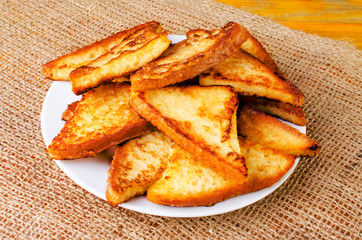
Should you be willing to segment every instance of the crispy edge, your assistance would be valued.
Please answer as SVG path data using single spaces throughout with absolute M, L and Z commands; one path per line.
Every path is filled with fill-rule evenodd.
M 48 147 L 48 151 L 50 155 L 53 159 L 60 160 L 64 160 L 81 158 L 86 157 L 94 157 L 98 153 L 108 148 L 118 144 L 124 141 L 134 138 L 155 129 L 145 120 L 137 115 L 136 111 L 133 118 L 129 120 L 127 124 L 121 129 L 111 135 L 105 135 L 98 139 L 90 139 L 80 144 L 75 144 L 67 145 L 66 148 L 60 148 L 62 141 L 62 133 L 64 126 Z M 78 108 L 75 108 L 72 116 L 68 120 L 72 118 L 77 114 Z M 120 85 L 129 85 L 129 83 L 114 83 Z M 82 98 L 84 98 L 84 94 Z
M 142 185 L 136 178 L 135 181 L 130 182 L 131 186 L 125 189 L 120 187 L 116 180 L 119 172 L 123 170 L 124 164 L 123 164 L 128 157 L 128 151 L 130 151 L 129 146 L 126 146 L 128 142 L 121 146 L 118 146 L 116 150 L 109 171 L 108 169 L 108 174 L 106 192 L 106 196 L 107 202 L 111 204 L 112 206 L 116 206 L 129 200 L 134 197 L 145 194 L 150 185 L 151 185 L 160 178 L 162 174 L 166 167 L 165 165 L 166 159 L 164 162 L 152 178 L 154 179 L 149 179 L 149 182 Z M 126 199 L 125 196 L 129 196 Z
M 231 22 L 222 27 L 223 36 L 209 49 L 203 52 L 199 53 L 194 57 L 190 59 L 185 67 L 175 71 L 169 71 L 167 75 L 155 76 L 152 80 L 142 76 L 148 72 L 143 69 L 141 69 L 131 76 L 131 80 L 132 84 L 131 89 L 132 92 L 139 91 L 143 91 L 160 88 L 172 84 L 184 81 L 188 79 L 192 78 L 223 61 L 233 54 L 247 38 L 249 35 L 246 29 L 237 23 Z M 187 39 L 178 44 L 187 43 Z M 192 30 L 187 33 L 189 34 L 197 30 Z M 157 64 L 157 60 L 151 64 Z
M 288 164 L 283 170 L 278 172 L 278 174 L 272 176 L 264 177 L 253 177 L 251 180 L 249 175 L 248 178 L 243 184 L 239 184 L 231 180 L 228 181 L 225 188 L 214 191 L 206 192 L 201 193 L 202 196 L 180 196 L 171 198 L 167 196 L 153 192 L 151 194 L 147 193 L 147 199 L 152 202 L 159 204 L 171 206 L 184 207 L 207 206 L 211 206 L 217 203 L 236 196 L 242 195 L 260 190 L 266 188 L 270 187 L 281 179 L 290 169 L 294 164 L 296 157 L 292 155 L 286 154 L 280 151 L 263 146 L 259 144 L 263 151 L 263 149 L 274 152 L 275 154 L 279 154 L 284 155 L 288 162 Z M 246 139 L 240 137 L 239 140 L 240 144 L 249 147 L 255 147 L 256 143 Z
M 62 116 L 62 120 L 65 121 L 66 121 L 72 117 L 76 108 L 77 104 L 80 101 L 76 101 L 70 104 L 69 104 L 65 111 L 63 112 Z M 129 82 L 129 77 L 124 76 L 120 76 L 122 77 L 119 77 L 112 79 L 110 83 L 116 83 Z
M 128 75 L 142 67 L 142 66 L 135 65 L 134 68 L 130 68 L 127 72 L 121 73 L 116 73 L 112 72 L 101 76 L 97 76 L 97 82 L 91 84 L 85 87 L 77 84 L 83 78 L 93 78 L 94 72 L 99 70 L 105 67 L 93 67 L 85 65 L 78 68 L 72 71 L 69 75 L 69 77 L 72 83 L 72 90 L 77 96 L 97 87 L 102 84 L 109 82 L 122 76 Z M 161 46 L 161 42 L 163 44 L 162 48 L 163 50 L 157 54 L 149 55 L 147 60 L 144 62 L 148 63 L 151 62 L 159 57 L 169 46 L 171 42 L 168 38 L 166 32 L 158 33 L 158 36 L 151 39 L 146 42 L 139 48 L 135 50 L 128 50 L 119 55 L 108 62 L 114 64 L 119 61 L 124 57 L 128 57 L 135 54 L 139 55 L 141 51 L 150 52 L 148 48 L 151 48 L 156 45 Z M 137 60 L 138 65 L 139 64 L 139 60 Z M 144 56 L 144 54 L 141 55 Z
M 243 105 L 240 109 L 238 119 L 238 133 L 243 136 L 241 129 L 243 125 L 241 122 L 241 117 L 246 116 L 249 120 L 256 124 L 261 121 L 263 124 L 267 124 L 271 126 L 276 126 L 281 129 L 285 130 L 293 135 L 304 138 L 304 139 L 308 139 L 308 147 L 304 149 L 298 150 L 278 150 L 288 154 L 299 156 L 307 155 L 308 156 L 313 156 L 318 154 L 320 147 L 318 143 L 312 139 L 307 136 L 307 135 L 300 132 L 296 129 L 290 126 L 289 125 L 278 120 L 274 117 L 268 115 L 263 112 L 262 111 L 247 105 Z M 249 140 L 255 141 L 254 138 Z
M 74 114 L 75 111 L 78 103 L 80 101 L 76 101 L 72 103 L 68 105 L 68 106 L 64 112 L 63 112 L 62 116 L 62 120 L 65 121 L 69 120 Z
M 183 207 L 209 206 L 210 206 L 237 195 L 241 185 L 233 180 L 227 179 L 229 180 L 225 181 L 226 187 L 216 190 L 199 192 L 195 195 L 181 195 L 176 194 L 176 196 L 172 194 L 170 195 L 159 194 L 158 191 L 152 191 L 154 185 L 151 185 L 146 197 L 150 201 L 157 204 L 172 206 Z M 169 162 L 174 162 L 178 163 L 177 159 L 182 158 L 187 158 L 187 162 L 196 164 L 203 167 L 208 168 L 208 166 L 203 162 L 195 159 L 188 153 L 184 150 L 179 147 L 176 147 L 173 154 L 170 157 Z M 162 176 L 160 180 L 167 181 L 167 177 Z M 189 167 L 193 167 L 193 165 L 189 165 Z M 169 167 L 167 165 L 166 169 Z M 163 173 L 166 174 L 166 172 Z
M 208 206 L 212 206 L 219 202 L 220 202 L 235 196 L 242 194 L 242 193 L 239 194 L 240 188 L 236 182 L 235 184 L 230 187 L 206 193 L 202 193 L 203 197 L 202 198 L 196 197 L 185 197 L 173 198 L 171 199 L 166 196 L 159 194 L 153 193 L 146 196 L 148 200 L 154 203 L 162 205 L 174 206 L 181 207 L 185 207 Z
M 241 195 L 257 191 L 266 188 L 270 187 L 277 182 L 291 169 L 295 162 L 296 156 L 289 154 L 287 154 L 277 150 L 263 146 L 262 145 L 262 149 L 266 149 L 268 151 L 272 151 L 277 154 L 282 154 L 288 161 L 288 165 L 283 171 L 279 171 L 277 175 L 270 177 L 262 178 L 258 177 L 258 178 L 249 179 L 237 190 L 236 195 Z M 241 137 L 239 137 L 240 146 L 241 145 L 252 146 L 256 146 L 254 145 L 258 144 L 254 142 Z
M 227 177 L 234 179 L 236 182 L 243 183 L 247 176 L 247 169 L 245 164 L 245 160 L 242 156 L 238 156 L 237 160 L 240 160 L 243 165 L 243 169 L 239 168 L 236 169 L 232 167 L 212 151 L 205 146 L 201 146 L 193 139 L 189 137 L 182 133 L 180 129 L 176 126 L 170 123 L 169 119 L 161 115 L 160 112 L 147 102 L 145 98 L 144 92 L 134 92 L 130 99 L 130 105 L 137 113 L 166 134 L 168 136 L 177 144 L 183 148 L 188 150 L 196 158 L 201 160 L 211 168 Z M 235 96 L 236 106 L 238 101 Z
M 293 106 L 293 105 L 275 100 L 265 98 L 261 97 L 251 96 L 239 95 L 239 99 L 241 103 L 248 104 L 261 110 L 266 113 L 276 116 L 293 123 L 302 126 L 306 126 L 306 121 L 305 114 L 302 107 Z
M 283 85 L 283 89 L 281 89 L 277 92 L 284 92 L 289 99 L 287 102 L 293 105 L 298 106 L 302 106 L 305 99 L 305 97 L 301 90 L 296 87 L 293 83 L 288 80 L 283 76 L 277 75 L 266 66 L 260 61 L 256 58 L 242 49 L 240 47 L 238 54 L 242 54 L 244 58 L 246 58 L 249 62 L 252 61 L 255 67 L 261 68 L 263 71 L 280 80 L 279 83 Z M 248 84 L 248 81 L 245 82 L 244 80 L 238 77 L 234 79 L 223 75 L 219 70 L 218 72 L 217 67 L 209 70 L 203 73 L 199 77 L 199 81 L 200 85 L 204 86 L 221 85 L 232 85 L 231 83 L 235 82 L 235 84 Z M 245 92 L 238 92 L 241 94 L 248 95 L 252 95 Z M 209 82 L 213 82 L 210 84 Z
M 85 65 L 107 52 L 113 47 L 115 42 L 119 41 L 138 29 L 149 27 L 152 27 L 156 29 L 160 27 L 160 23 L 152 21 L 134 27 L 126 30 L 121 31 L 112 35 L 101 40 L 85 46 L 71 53 L 62 56 L 54 60 L 42 65 L 42 74 L 46 77 L 53 80 L 69 80 L 69 76 L 70 72 L 81 66 Z M 76 62 L 75 59 L 84 59 L 82 58 L 87 58 L 81 62 Z M 63 74 L 60 72 L 67 68 L 68 68 L 67 73 Z
M 272 71 L 277 74 L 280 72 L 275 62 L 270 55 L 256 38 L 251 35 L 250 35 L 248 39 L 241 45 L 241 48 L 259 60 L 264 64 Z
M 61 142 L 61 140 L 58 136 L 53 139 L 52 144 L 48 147 L 48 151 L 52 158 L 58 160 L 64 160 L 81 158 L 86 157 L 93 157 L 98 153 L 108 148 L 118 144 L 122 142 L 136 137 L 149 131 L 151 128 L 145 120 L 141 119 L 142 120 L 133 120 L 128 122 L 126 126 L 115 133 L 111 135 L 106 135 L 98 139 L 90 139 L 84 143 L 78 144 L 74 144 L 68 145 L 66 149 L 55 148 L 53 142 Z

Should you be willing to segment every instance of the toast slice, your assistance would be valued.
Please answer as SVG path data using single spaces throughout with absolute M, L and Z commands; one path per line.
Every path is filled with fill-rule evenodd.
M 302 106 L 304 99 L 303 93 L 296 87 L 288 81 L 275 75 L 271 70 L 258 60 L 240 48 L 235 54 L 213 68 L 200 75 L 199 79 L 200 85 L 208 86 L 213 85 L 229 85 L 234 87 L 236 91 L 244 95 L 254 95 L 284 102 L 297 106 Z
M 244 182 L 247 174 L 247 170 L 245 166 L 245 160 L 240 154 L 240 149 L 237 137 L 236 120 L 236 112 L 238 105 L 238 99 L 236 94 L 231 87 L 223 86 L 204 87 L 203 86 L 192 86 L 174 87 L 169 87 L 142 92 L 134 92 L 130 100 L 130 104 L 136 112 L 166 134 L 180 146 L 189 152 L 196 158 L 203 162 L 211 168 L 223 175 L 231 178 L 240 183 Z
M 162 30 L 158 25 L 141 28 L 129 34 L 116 46 L 111 49 L 111 50 L 85 65 L 73 70 L 69 75 L 72 85 L 73 92 L 78 95 L 96 87 L 103 83 L 108 82 L 117 77 L 128 75 L 157 58 L 168 48 L 171 42 L 167 37 L 167 32 L 161 32 Z
M 290 154 L 298 156 L 307 155 L 312 156 L 318 153 L 319 149 L 319 146 L 317 142 L 287 124 L 280 121 L 273 117 L 266 114 L 261 111 L 246 105 L 245 105 L 240 108 L 238 119 L 238 131 L 239 135 L 264 146 L 282 151 L 287 154 Z
M 116 83 L 112 84 L 103 85 L 83 95 L 82 99 L 78 102 L 72 115 L 65 123 L 59 134 L 54 138 L 48 148 L 48 152 L 53 159 L 72 159 L 93 156 L 97 153 L 107 148 L 120 143 L 126 140 L 140 135 L 150 128 L 150 126 L 147 121 L 141 118 L 132 110 L 128 104 L 128 100 L 130 96 L 130 83 Z
M 115 206 L 128 200 L 135 196 L 142 195 L 145 193 L 149 186 L 158 180 L 161 176 L 166 167 L 168 159 L 174 146 L 174 142 L 163 133 L 158 131 L 155 131 L 131 140 L 117 147 L 111 166 L 108 172 L 106 195 L 107 200 L 111 205 Z
M 279 180 L 293 165 L 295 160 L 294 156 L 285 154 L 249 141 L 245 139 L 240 139 L 241 152 L 245 157 L 248 170 L 248 176 L 243 185 L 221 175 L 204 165 L 204 163 L 195 159 L 191 154 L 176 146 L 168 162 L 167 167 L 160 179 L 150 186 L 147 192 L 147 199 L 152 202 L 159 204 L 182 207 L 199 206 L 210 206 L 225 199 L 259 190 L 271 186 Z
M 131 76 L 132 87 L 132 91 L 143 91 L 160 88 L 192 78 L 223 61 L 234 53 L 247 38 L 249 34 L 246 29 L 236 23 L 229 22 L 222 29 L 211 31 L 198 29 L 189 31 L 186 35 L 187 39 L 171 46 L 158 60 L 148 64 Z
M 110 51 L 114 47 L 118 45 L 125 40 L 128 36 L 141 29 L 152 29 L 155 31 L 160 31 L 160 27 L 159 23 L 155 22 L 147 22 L 147 23 L 136 26 L 127 30 L 122 31 L 115 34 L 104 39 L 83 47 L 69 54 L 62 56 L 55 60 L 51 61 L 47 63 L 42 66 L 42 72 L 44 76 L 53 80 L 69 80 L 69 74 L 74 70 L 79 67 L 83 66 L 87 64 Z
M 302 126 L 306 126 L 306 120 L 304 112 L 302 107 L 299 107 L 278 101 L 260 97 L 250 96 L 246 96 L 240 95 L 239 98 L 240 103 L 249 105 L 262 111 L 266 113 L 280 118 L 298 125 Z
M 273 72 L 278 74 L 280 72 L 275 62 L 270 55 L 264 48 L 260 42 L 254 37 L 251 34 L 248 38 L 241 46 L 242 49 L 250 54 L 256 58 L 266 66 Z

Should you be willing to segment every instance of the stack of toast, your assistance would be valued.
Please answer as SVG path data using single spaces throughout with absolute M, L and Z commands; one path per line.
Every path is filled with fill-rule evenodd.
M 241 25 L 231 22 L 220 29 L 211 31 L 202 29 L 190 30 L 186 35 L 186 39 L 176 44 L 171 44 L 166 32 L 157 22 L 148 22 L 123 31 L 43 65 L 43 75 L 51 79 L 71 81 L 73 94 L 82 95 L 80 100 L 69 105 L 62 115 L 65 125 L 47 149 L 53 159 L 65 160 L 93 156 L 112 147 L 116 148 L 108 174 L 106 196 L 109 203 L 115 206 L 136 196 L 146 194 L 148 200 L 158 204 L 173 206 L 209 206 L 232 197 L 269 187 L 279 180 L 293 165 L 297 156 L 312 156 L 318 153 L 319 144 L 287 124 L 279 121 L 277 117 L 301 126 L 305 125 L 306 121 L 302 106 L 304 99 L 304 94 L 283 75 L 271 57 L 257 40 Z

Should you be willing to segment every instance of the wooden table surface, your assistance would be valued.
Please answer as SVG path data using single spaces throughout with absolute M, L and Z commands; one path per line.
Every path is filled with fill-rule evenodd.
M 316 34 L 338 40 L 343 40 L 355 45 L 360 49 L 362 49 L 362 0 L 276 0 L 216 0 L 222 3 L 231 5 L 249 12 L 270 18 L 280 23 L 293 29 L 302 30 L 308 33 Z

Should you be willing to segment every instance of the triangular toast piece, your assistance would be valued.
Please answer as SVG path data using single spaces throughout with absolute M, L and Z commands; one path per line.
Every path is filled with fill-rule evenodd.
M 48 151 L 53 159 L 72 159 L 93 156 L 97 153 L 111 146 L 116 145 L 126 140 L 140 135 L 150 128 L 150 126 L 147 121 L 141 118 L 132 110 L 128 104 L 128 100 L 130 96 L 130 83 L 111 84 L 103 85 L 83 95 L 82 99 L 78 102 L 72 115 L 65 123 L 59 134 L 53 140 L 48 149 Z
M 191 153 L 194 157 L 202 161 L 212 169 L 241 183 L 245 180 L 247 173 L 244 160 L 240 154 L 240 149 L 237 137 L 236 122 L 236 112 L 238 105 L 238 100 L 236 94 L 231 87 L 223 86 L 204 87 L 195 85 L 197 86 L 169 87 L 142 92 L 137 92 L 133 94 L 130 100 L 131 105 L 140 115 L 166 134 L 180 146 Z
M 122 31 L 112 35 L 106 38 L 91 44 L 83 47 L 71 53 L 67 54 L 47 63 L 42 66 L 42 72 L 44 76 L 49 78 L 53 80 L 69 80 L 69 74 L 74 70 L 79 67 L 83 66 L 87 64 L 110 51 L 114 47 L 118 45 L 123 41 L 129 36 L 135 32 L 141 29 L 154 29 L 155 31 L 159 31 L 160 27 L 159 23 L 155 22 L 147 22 L 147 23 L 136 26 L 127 30 Z
M 319 149 L 319 146 L 317 142 L 287 124 L 280 121 L 273 117 L 266 114 L 261 111 L 249 106 L 245 105 L 240 108 L 238 119 L 238 134 L 250 140 L 268 147 L 282 151 L 288 154 L 292 154 L 297 156 L 306 155 L 312 156 L 318 153 Z
M 240 144 L 242 153 L 245 157 L 248 170 L 248 176 L 243 185 L 221 175 L 204 165 L 204 163 L 195 159 L 191 154 L 176 146 L 168 162 L 166 170 L 158 181 L 151 185 L 147 192 L 147 199 L 152 202 L 159 204 L 182 207 L 197 206 L 209 206 L 226 199 L 239 195 L 248 193 L 272 186 L 275 183 L 293 166 L 295 157 L 291 155 L 287 155 L 244 139 L 240 139 Z
M 72 83 L 72 89 L 74 93 L 78 95 L 96 87 L 103 83 L 111 81 L 116 77 L 128 75 L 157 58 L 168 48 L 171 42 L 167 37 L 167 33 L 162 31 L 159 25 L 151 25 L 128 33 L 120 43 L 112 48 L 106 53 L 100 56 L 87 64 L 76 69 L 69 74 L 69 77 Z
M 306 120 L 304 112 L 302 107 L 293 106 L 287 103 L 260 97 L 239 95 L 240 103 L 249 105 L 261 110 L 266 113 L 280 118 L 298 125 L 302 126 L 306 126 Z
M 229 85 L 234 87 L 236 91 L 244 95 L 255 95 L 260 97 L 264 97 L 288 103 L 297 106 L 302 106 L 304 99 L 303 93 L 296 87 L 288 81 L 275 75 L 271 70 L 258 60 L 240 48 L 235 54 L 216 66 L 200 75 L 199 79 L 200 85 L 208 86 L 213 85 Z
M 131 140 L 117 147 L 108 174 L 106 196 L 108 202 L 114 206 L 129 200 L 130 199 L 135 196 L 144 194 L 150 185 L 157 181 L 162 175 L 165 169 L 170 155 L 174 146 L 174 142 L 163 133 L 158 131 L 155 131 Z
M 250 54 L 256 58 L 266 66 L 273 72 L 275 73 L 279 73 L 280 72 L 275 62 L 270 55 L 264 48 L 260 42 L 254 37 L 251 34 L 248 38 L 241 46 L 242 49 Z
M 171 46 L 158 60 L 148 64 L 131 76 L 132 87 L 132 91 L 144 91 L 159 88 L 186 80 L 192 78 L 223 61 L 234 53 L 247 38 L 249 34 L 246 29 L 236 23 L 231 22 L 225 25 L 222 29 L 211 31 L 198 29 L 189 31 L 186 35 L 187 39 Z

